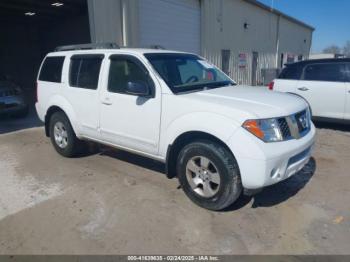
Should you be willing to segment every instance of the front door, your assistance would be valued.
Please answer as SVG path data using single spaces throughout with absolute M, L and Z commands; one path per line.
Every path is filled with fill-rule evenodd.
M 310 64 L 306 66 L 303 73 L 302 80 L 298 81 L 296 92 L 298 94 L 305 98 L 309 103 L 311 107 L 313 116 L 319 117 L 343 119 L 344 115 L 345 99 L 345 88 L 344 75 L 345 65 L 338 63 L 317 63 L 313 64 Z
M 134 56 L 128 55 L 112 55 L 107 63 L 108 67 L 105 73 L 106 82 L 101 94 L 100 125 L 101 139 L 109 143 L 129 149 L 155 155 L 158 153 L 159 134 L 161 107 L 161 95 L 159 83 L 150 73 L 146 66 L 140 60 Z M 126 88 L 129 82 L 145 83 L 154 91 L 154 97 L 150 98 L 141 97 L 127 93 Z

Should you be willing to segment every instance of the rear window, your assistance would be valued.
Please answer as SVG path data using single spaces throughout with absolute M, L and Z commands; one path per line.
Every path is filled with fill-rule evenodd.
M 289 65 L 291 66 L 286 66 L 282 71 L 278 78 L 281 79 L 298 80 L 300 79 L 301 74 L 302 70 L 302 66 L 298 65 L 300 66 L 294 65 Z
M 65 57 L 47 57 L 44 62 L 42 66 L 41 71 L 39 75 L 39 80 L 42 81 L 61 83 L 61 78 L 63 65 Z
M 305 67 L 304 74 L 304 80 L 317 81 L 342 82 L 345 81 L 346 77 L 346 69 L 345 64 L 339 63 L 326 63 L 320 64 L 322 63 L 318 64 L 311 64 Z
M 95 90 L 97 89 L 100 71 L 103 55 L 86 55 L 82 56 L 79 55 L 71 57 L 71 61 L 69 79 L 70 86 L 80 88 L 90 89 Z

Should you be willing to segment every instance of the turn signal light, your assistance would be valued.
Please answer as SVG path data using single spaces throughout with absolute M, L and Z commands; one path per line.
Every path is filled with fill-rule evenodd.
M 259 123 L 258 124 L 257 120 L 247 120 L 243 125 L 243 127 L 256 136 L 261 139 L 264 139 L 265 134 L 264 133 L 261 129 Z

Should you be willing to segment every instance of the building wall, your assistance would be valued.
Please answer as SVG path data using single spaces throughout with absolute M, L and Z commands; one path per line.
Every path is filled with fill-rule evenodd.
M 263 69 L 276 69 L 288 61 L 297 61 L 298 57 L 308 58 L 312 36 L 312 29 L 290 20 L 278 14 L 262 8 L 246 0 L 200 0 L 201 6 L 201 27 L 200 31 L 201 55 L 219 67 L 222 68 L 222 50 L 229 50 L 230 55 L 228 73 L 238 84 L 263 84 L 268 82 L 263 73 Z M 140 47 L 140 21 L 139 16 L 140 0 L 88 0 L 91 36 L 94 42 L 116 42 L 123 46 Z M 256 71 L 253 70 L 253 52 L 257 53 Z M 283 61 L 280 60 L 283 52 Z
M 301 26 L 286 19 L 281 17 L 280 21 L 279 42 L 279 53 L 289 54 L 293 57 L 294 55 L 294 61 L 298 61 L 298 56 L 302 55 L 304 59 L 308 59 L 312 40 L 312 30 Z M 285 58 L 285 62 L 287 62 Z M 279 60 L 280 62 L 280 57 Z
M 139 2 L 139 42 L 141 47 L 149 47 L 153 45 L 158 45 L 173 50 L 178 50 L 195 53 L 200 53 L 200 30 L 201 26 L 200 17 L 200 0 L 143 0 Z
M 138 0 L 88 0 L 88 4 L 90 28 L 92 42 L 98 43 L 105 42 L 115 42 L 121 46 L 128 46 L 133 47 L 138 45 L 138 36 L 139 32 L 138 23 Z
M 280 65 L 281 52 L 292 54 L 296 57 L 301 53 L 304 57 L 308 56 L 311 43 L 312 30 L 295 23 L 243 0 L 202 0 L 202 55 L 208 59 L 217 66 L 221 67 L 222 63 L 221 53 L 223 49 L 230 50 L 229 72 L 230 76 L 240 84 L 252 84 L 252 78 L 256 77 L 257 84 L 262 84 L 265 82 L 261 69 L 276 68 Z M 258 53 L 256 76 L 253 75 L 252 70 L 253 51 Z

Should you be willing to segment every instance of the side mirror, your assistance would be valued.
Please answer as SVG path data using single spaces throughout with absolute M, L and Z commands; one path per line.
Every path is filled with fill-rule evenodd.
M 128 82 L 126 92 L 129 94 L 144 97 L 150 97 L 151 95 L 151 91 L 149 86 L 147 83 L 140 81 L 135 81 L 133 82 Z

